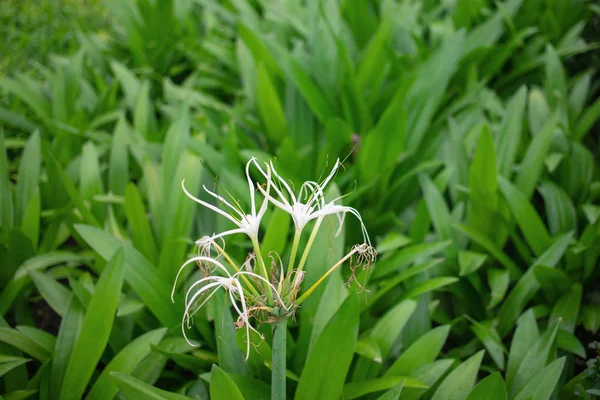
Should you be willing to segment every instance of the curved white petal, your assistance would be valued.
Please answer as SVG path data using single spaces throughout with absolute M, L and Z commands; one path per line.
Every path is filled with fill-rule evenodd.
M 264 197 L 264 199 L 259 211 L 256 215 L 259 221 L 260 221 L 266 212 L 268 205 L 269 201 L 268 196 L 270 192 L 272 178 L 271 180 L 271 171 L 269 167 L 267 165 L 267 177 L 266 175 L 267 185 L 266 194 Z M 255 159 L 254 163 L 258 166 L 258 164 Z M 262 189 L 259 184 L 259 186 L 258 187 Z
M 188 305 L 189 301 L 189 296 L 192 291 L 198 286 L 206 282 L 213 281 L 213 282 L 206 285 L 201 288 L 200 290 L 206 290 L 211 287 L 222 285 L 221 279 L 227 279 L 221 277 L 209 276 L 211 277 L 203 278 L 193 283 L 188 289 L 185 296 L 184 304 Z
M 218 200 L 224 204 L 229 208 L 234 211 L 237 215 L 243 218 L 244 214 L 240 212 L 240 210 L 236 207 L 229 203 L 226 199 L 219 195 L 218 195 L 210 190 L 204 185 L 203 184 L 203 189 L 210 195 Z
M 249 234 L 247 229 L 243 228 L 238 228 L 234 229 L 222 232 L 218 234 L 213 235 L 211 238 L 213 239 L 217 239 L 234 234 L 240 233 L 244 233 Z
M 221 215 L 228 219 L 235 224 L 239 226 L 239 221 L 238 221 L 230 215 L 224 211 L 213 205 L 203 201 L 197 198 L 187 191 L 184 184 L 185 180 L 182 180 L 181 186 L 182 185 L 183 190 L 188 197 L 199 204 L 200 204 Z
M 291 205 L 284 199 L 282 199 L 286 202 L 282 202 L 278 200 L 273 197 L 263 189 L 259 185 L 258 187 L 261 192 L 265 197 L 267 199 L 279 208 L 291 214 L 293 214 L 293 210 Z M 275 189 L 275 186 L 272 187 Z
M 226 273 L 227 277 L 231 277 L 231 275 L 227 269 L 218 261 L 212 258 L 203 256 L 197 256 L 191 258 L 184 263 L 180 268 L 177 274 L 174 282 L 172 291 L 171 296 L 172 301 L 174 301 L 174 295 L 176 284 L 180 274 L 185 267 L 191 263 L 198 261 L 205 261 L 213 264 Z
M 253 157 L 247 162 L 245 170 L 249 188 L 250 194 L 251 205 L 251 209 L 252 215 L 256 215 L 255 194 L 254 184 L 250 176 L 250 172 L 249 169 L 252 162 L 256 162 L 256 161 L 255 157 Z
M 272 161 L 270 161 L 270 166 L 273 174 L 284 186 L 288 192 L 291 200 L 294 203 L 298 202 L 294 193 L 288 184 L 276 171 L 273 165 Z M 281 197 L 281 195 L 278 190 L 278 195 L 279 193 Z M 276 185 L 273 186 L 276 187 Z
M 370 239 L 367 231 L 360 214 L 357 210 L 351 207 L 347 206 L 336 205 L 329 203 L 322 209 L 315 212 L 310 215 L 309 219 L 311 220 L 320 217 L 334 214 L 345 213 L 350 213 L 356 217 L 359 221 L 361 225 L 361 230 L 363 235 L 363 239 L 370 245 L 371 245 Z
M 289 206 L 291 206 L 290 202 L 288 200 L 283 194 L 279 188 L 276 184 L 273 184 L 272 187 L 273 189 L 281 199 L 281 201 Z M 269 166 L 269 174 L 265 173 L 258 163 L 256 163 L 256 166 L 260 172 L 268 181 L 272 182 L 271 175 L 271 170 Z M 258 187 L 264 195 L 265 192 L 264 189 L 262 189 L 260 185 Z

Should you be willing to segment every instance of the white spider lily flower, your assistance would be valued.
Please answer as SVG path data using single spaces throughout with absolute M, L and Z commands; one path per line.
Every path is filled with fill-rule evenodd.
M 188 197 L 194 201 L 206 207 L 231 221 L 237 228 L 229 230 L 214 235 L 209 239 L 213 240 L 237 233 L 243 233 L 249 236 L 253 240 L 257 240 L 261 220 L 267 210 L 268 200 L 266 195 L 258 211 L 256 207 L 254 183 L 250 176 L 249 170 L 251 163 L 254 163 L 267 180 L 267 187 L 266 191 L 259 187 L 262 192 L 269 194 L 271 180 L 270 178 L 271 170 L 268 166 L 266 175 L 253 156 L 246 165 L 246 175 L 250 192 L 251 208 L 251 212 L 248 214 L 243 213 L 240 208 L 233 205 L 224 198 L 220 196 L 208 189 L 203 185 L 205 191 L 229 208 L 233 213 L 229 213 L 211 204 L 197 198 L 190 193 L 185 187 L 185 179 L 181 184 L 183 190 Z
M 264 336 L 259 332 L 250 324 L 247 303 L 243 288 L 237 277 L 241 275 L 247 275 L 258 279 L 268 284 L 273 291 L 277 294 L 277 298 L 285 309 L 289 311 L 289 307 L 285 307 L 283 301 L 272 284 L 262 277 L 252 272 L 244 271 L 240 271 L 233 275 L 218 261 L 214 258 L 202 256 L 197 256 L 186 261 L 180 268 L 176 276 L 171 295 L 172 302 L 174 299 L 174 294 L 178 278 L 184 268 L 194 262 L 208 262 L 214 265 L 226 275 L 225 277 L 214 275 L 200 279 L 192 284 L 185 295 L 185 310 L 182 319 L 182 331 L 184 338 L 189 345 L 196 347 L 197 345 L 189 341 L 185 331 L 185 327 L 191 328 L 191 317 L 194 312 L 204 306 L 209 299 L 216 293 L 219 288 L 224 288 L 228 293 L 233 307 L 246 328 L 247 344 L 246 361 L 250 353 L 250 330 L 254 331 L 264 340 Z M 196 306 L 196 302 L 205 292 L 211 291 L 208 296 L 202 300 L 200 304 Z M 238 306 L 238 301 L 236 295 L 239 299 L 240 306 Z
M 311 181 L 304 182 L 301 187 L 297 197 L 289 185 L 276 171 L 271 160 L 270 165 L 270 170 L 281 184 L 287 193 L 285 195 L 278 185 L 273 184 L 273 189 L 277 194 L 280 199 L 276 199 L 260 187 L 259 188 L 265 197 L 279 208 L 287 212 L 291 215 L 297 229 L 301 230 L 307 223 L 313 219 L 312 214 L 325 205 L 324 196 L 324 189 L 334 176 L 337 171 L 339 164 L 339 158 L 335 164 L 331 172 L 321 184 Z M 268 181 L 271 178 L 259 166 L 259 170 Z M 301 201 L 306 198 L 305 202 Z
M 337 159 L 334 166 L 329 174 L 321 184 L 313 181 L 307 181 L 303 183 L 297 197 L 288 184 L 276 171 L 271 161 L 270 168 L 272 173 L 283 186 L 288 194 L 286 195 L 274 184 L 273 189 L 277 194 L 280 199 L 276 199 L 259 187 L 264 196 L 276 206 L 281 209 L 287 212 L 291 215 L 297 230 L 302 230 L 306 224 L 312 220 L 329 215 L 337 215 L 340 224 L 335 236 L 341 232 L 345 214 L 349 213 L 357 217 L 361 225 L 364 241 L 370 245 L 370 239 L 360 214 L 355 208 L 334 204 L 340 199 L 345 196 L 341 196 L 326 204 L 324 194 L 327 185 L 334 177 L 340 164 L 339 158 Z M 268 179 L 268 175 L 259 167 L 260 172 Z M 301 201 L 303 198 L 307 199 L 305 203 Z

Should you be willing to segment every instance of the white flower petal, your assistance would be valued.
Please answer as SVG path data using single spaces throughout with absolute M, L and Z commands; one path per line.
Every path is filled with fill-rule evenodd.
M 239 226 L 239 221 L 238 221 L 229 214 L 228 213 L 213 205 L 203 201 L 197 198 L 187 191 L 184 184 L 185 180 L 182 180 L 182 181 L 181 185 L 183 190 L 188 197 L 194 201 L 202 205 L 223 216 L 228 219 L 235 224 Z

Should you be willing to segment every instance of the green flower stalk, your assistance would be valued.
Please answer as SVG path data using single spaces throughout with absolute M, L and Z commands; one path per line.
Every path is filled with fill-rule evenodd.
M 371 244 L 366 228 L 358 211 L 353 208 L 337 204 L 341 197 L 326 203 L 324 194 L 327 184 L 333 180 L 340 164 L 338 159 L 330 173 L 321 183 L 310 181 L 303 183 L 297 196 L 286 181 L 276 171 L 271 162 L 262 166 L 253 158 L 246 164 L 246 174 L 250 192 L 251 211 L 246 214 L 235 200 L 231 202 L 205 188 L 208 193 L 228 208 L 228 212 L 194 197 L 182 186 L 184 191 L 191 199 L 230 220 L 237 228 L 202 238 L 196 242 L 198 255 L 187 260 L 180 268 L 173 287 L 173 295 L 180 276 L 187 266 L 195 264 L 200 268 L 201 278 L 191 284 L 185 295 L 185 307 L 182 319 L 182 333 L 188 344 L 195 346 L 187 337 L 186 330 L 191 328 L 194 313 L 206 304 L 219 289 L 225 290 L 238 317 L 234 327 L 246 330 L 246 360 L 250 354 L 250 331 L 254 331 L 263 340 L 263 335 L 250 324 L 252 320 L 273 325 L 272 362 L 272 399 L 285 399 L 286 387 L 286 358 L 285 351 L 287 328 L 287 320 L 316 288 L 333 272 L 349 261 L 352 281 L 358 267 L 369 268 L 376 259 L 376 253 Z M 309 288 L 301 293 L 301 285 L 304 279 L 307 258 L 325 216 L 334 215 L 338 218 L 339 226 L 336 235 L 341 231 L 346 213 L 354 215 L 360 222 L 364 243 L 356 245 Z M 264 216 L 269 203 L 291 214 L 295 229 L 287 269 L 278 253 L 272 252 L 268 254 L 271 261 L 269 269 L 262 255 L 258 239 L 261 220 Z M 225 250 L 225 237 L 239 233 L 246 234 L 252 242 L 253 250 L 242 265 L 238 265 Z M 306 225 L 314 220 L 314 225 L 304 249 L 300 249 L 300 239 Z M 250 176 L 251 165 L 266 179 L 265 184 L 255 183 Z M 263 195 L 261 207 L 256 209 L 256 189 Z M 225 259 L 227 266 L 218 260 Z M 299 255 L 299 263 L 295 265 Z

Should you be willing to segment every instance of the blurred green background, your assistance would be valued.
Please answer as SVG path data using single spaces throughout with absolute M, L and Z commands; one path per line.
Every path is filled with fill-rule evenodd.
M 228 227 L 185 197 L 179 186 L 184 178 L 189 190 L 208 201 L 200 186 L 227 190 L 244 205 L 249 202 L 243 168 L 248 158 L 274 159 L 278 170 L 297 183 L 320 178 L 338 157 L 345 163 L 332 192 L 350 193 L 342 202 L 359 210 L 380 256 L 371 274 L 365 278 L 369 294 L 343 285 L 349 271 L 336 274 L 302 306 L 288 332 L 288 397 L 300 399 L 592 399 L 600 396 L 600 220 L 599 129 L 600 5 L 588 0 L 287 0 L 135 0 L 2 0 L 0 9 L 0 394 L 6 399 L 100 399 L 269 398 L 270 341 L 244 362 L 243 339 L 221 297 L 195 316 L 193 335 L 203 346 L 191 349 L 181 336 L 182 299 L 170 300 L 171 285 L 179 267 L 194 251 L 193 240 Z M 302 287 L 316 281 L 332 260 L 361 240 L 360 225 L 348 218 L 343 236 L 324 229 L 308 261 L 311 268 Z M 275 214 L 264 227 L 263 244 L 285 255 L 289 250 L 289 220 Z M 240 263 L 251 247 L 247 239 L 236 237 L 228 249 Z M 121 265 L 125 276 L 102 274 Z M 114 255 L 123 247 L 124 260 Z

